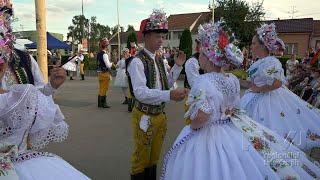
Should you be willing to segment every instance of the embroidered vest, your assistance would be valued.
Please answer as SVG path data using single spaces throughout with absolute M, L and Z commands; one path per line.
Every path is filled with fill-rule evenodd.
M 23 51 L 16 49 L 14 49 L 13 54 L 13 56 L 11 61 L 9 64 L 11 67 L 17 79 L 19 84 L 33 84 L 34 86 L 34 79 L 32 73 L 32 68 L 30 55 Z
M 105 53 L 105 52 L 101 50 L 101 51 L 97 53 L 97 57 L 96 61 L 97 65 L 97 70 L 103 72 L 107 72 L 109 70 L 106 66 L 106 65 L 103 60 L 103 56 Z
M 147 81 L 146 86 L 151 89 L 155 89 L 156 81 L 156 70 L 154 62 L 156 62 L 156 65 L 159 71 L 160 77 L 160 81 L 162 88 L 162 90 L 169 90 L 168 81 L 167 77 L 166 72 L 163 61 L 161 58 L 157 58 L 155 61 L 143 50 L 142 50 L 135 56 L 137 57 L 141 60 L 144 66 L 144 70 L 145 76 Z M 128 80 L 131 92 L 131 93 L 134 97 L 133 91 L 132 84 L 129 73 L 127 73 L 128 77 L 129 77 Z M 130 58 L 126 63 L 127 67 L 133 59 L 134 58 Z

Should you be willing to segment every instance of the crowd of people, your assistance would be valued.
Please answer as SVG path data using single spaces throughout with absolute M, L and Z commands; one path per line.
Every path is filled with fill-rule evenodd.
M 234 74 L 224 72 L 228 66 L 241 66 L 245 62 L 244 53 L 237 46 L 234 35 L 223 20 L 201 24 L 198 29 L 197 52 L 187 60 L 185 53 L 177 49 L 167 50 L 161 48 L 168 29 L 168 20 L 164 11 L 155 9 L 150 16 L 142 21 L 138 39 L 143 35 L 145 40 L 145 46 L 140 48 L 133 45 L 131 49 L 123 49 L 122 59 L 117 62 L 109 51 L 107 38 L 99 42 L 100 50 L 96 57 L 99 84 L 98 101 L 98 108 L 110 108 L 107 99 L 112 70 L 117 69 L 115 85 L 121 88 L 125 99 L 124 104 L 130 104 L 133 133 L 133 149 L 130 170 L 131 180 L 156 180 L 159 159 L 167 129 L 167 117 L 164 111 L 167 102 L 185 100 L 185 115 L 177 119 L 186 119 L 186 124 L 165 157 L 160 180 L 182 179 L 187 180 L 254 179 L 320 179 L 320 165 L 304 153 L 313 148 L 320 147 L 320 111 L 313 106 L 319 105 L 318 96 L 320 74 L 319 70 L 307 65 L 298 65 L 294 55 L 287 64 L 287 78 L 281 63 L 273 54 L 284 51 L 285 47 L 283 42 L 277 35 L 275 24 L 263 24 L 257 29 L 250 48 L 257 59 L 248 69 L 249 78 L 240 81 Z M 67 138 L 69 128 L 58 105 L 54 103 L 52 96 L 66 80 L 66 70 L 74 72 L 81 68 L 81 56 L 74 54 L 62 68 L 59 63 L 51 70 L 49 83 L 45 84 L 35 60 L 25 52 L 13 48 L 14 39 L 12 35 L 11 23 L 13 19 L 13 7 L 9 0 L 0 1 L 0 19 L 4 28 L 0 28 L 0 42 L 6 42 L 0 45 L 0 166 L 1 178 L 9 179 L 38 180 L 46 179 L 77 180 L 91 179 L 52 153 L 35 151 L 52 142 L 60 142 Z M 186 80 L 184 89 L 174 87 L 185 63 Z M 240 97 L 240 86 L 247 89 L 243 97 Z M 288 87 L 298 95 L 292 93 Z

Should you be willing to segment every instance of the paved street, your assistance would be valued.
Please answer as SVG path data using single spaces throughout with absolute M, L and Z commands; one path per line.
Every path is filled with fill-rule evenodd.
M 58 103 L 66 118 L 66 122 L 70 125 L 70 132 L 67 140 L 61 143 L 50 143 L 45 150 L 57 154 L 88 176 L 95 180 L 126 180 L 130 178 L 129 173 L 130 162 L 133 143 L 133 134 L 131 126 L 130 113 L 127 112 L 127 106 L 121 104 L 124 100 L 120 89 L 113 87 L 110 88 L 108 98 L 111 109 L 101 109 L 97 108 L 97 98 L 98 82 L 96 77 L 88 77 L 84 82 L 78 79 L 73 81 L 67 80 L 65 84 L 61 88 L 55 98 L 56 103 Z M 184 125 L 183 112 L 183 103 L 170 102 L 166 107 L 166 111 L 168 118 L 168 129 L 163 148 L 161 158 L 158 169 L 158 175 L 161 171 L 163 157 L 172 144 Z M 178 82 L 181 88 L 183 82 Z

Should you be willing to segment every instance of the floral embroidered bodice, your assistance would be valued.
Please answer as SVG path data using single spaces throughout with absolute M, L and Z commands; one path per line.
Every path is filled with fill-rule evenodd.
M 213 73 L 208 73 L 199 76 L 195 79 L 193 87 L 189 95 L 188 100 L 185 104 L 190 105 L 189 111 L 185 114 L 185 118 L 186 117 L 190 116 L 191 120 L 195 118 L 197 114 L 199 109 L 204 112 L 210 115 L 210 121 L 224 120 L 228 118 L 228 113 L 234 109 L 237 105 L 240 100 L 240 89 L 239 80 L 235 76 L 231 74 Z
M 30 140 L 31 149 L 39 149 L 44 147 L 51 141 L 62 141 L 67 137 L 68 131 L 68 125 L 64 122 L 64 118 L 58 106 L 54 104 L 52 98 L 44 95 L 32 85 L 12 85 L 8 93 L 0 94 L 0 143 L 5 143 L 18 146 L 19 154 L 23 154 L 27 148 L 27 136 Z
M 269 56 L 264 58 L 260 59 L 253 64 L 248 70 L 250 81 L 253 82 L 256 86 L 260 87 L 264 85 L 270 85 L 273 83 L 274 79 L 278 79 L 279 80 L 285 84 L 287 83 L 286 79 L 284 75 L 284 71 L 282 67 L 282 65 L 278 59 L 273 56 Z

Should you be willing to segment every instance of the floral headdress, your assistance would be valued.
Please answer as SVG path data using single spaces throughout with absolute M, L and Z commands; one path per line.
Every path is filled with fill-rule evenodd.
M 13 47 L 14 37 L 12 33 L 11 23 L 14 21 L 12 7 L 12 5 L 9 0 L 0 0 L 0 64 L 1 64 L 9 60 L 11 56 L 13 51 Z
M 109 42 L 107 38 L 102 39 L 99 43 L 99 47 L 101 48 L 103 46 L 108 46 L 109 44 Z
M 168 31 L 168 21 L 166 15 L 166 14 L 163 10 L 155 9 L 151 14 L 149 18 L 142 20 L 140 27 L 140 31 L 138 37 L 138 44 L 140 41 L 141 35 L 150 32 L 160 32 L 167 33 Z
M 285 50 L 285 46 L 283 42 L 280 38 L 277 37 L 276 28 L 275 24 L 273 23 L 269 24 L 262 24 L 261 27 L 257 29 L 257 35 L 260 41 L 262 41 L 269 51 L 273 53 L 279 51 L 283 51 Z
M 212 61 L 215 65 L 220 66 L 227 66 L 231 64 L 238 66 L 242 64 L 243 60 L 243 56 L 241 51 L 238 47 L 234 45 L 238 42 L 235 37 L 233 33 L 227 28 L 226 24 L 222 18 L 221 20 L 215 23 L 211 21 L 211 22 L 206 24 L 200 25 L 198 31 L 201 43 L 202 50 L 206 55 L 210 61 Z

